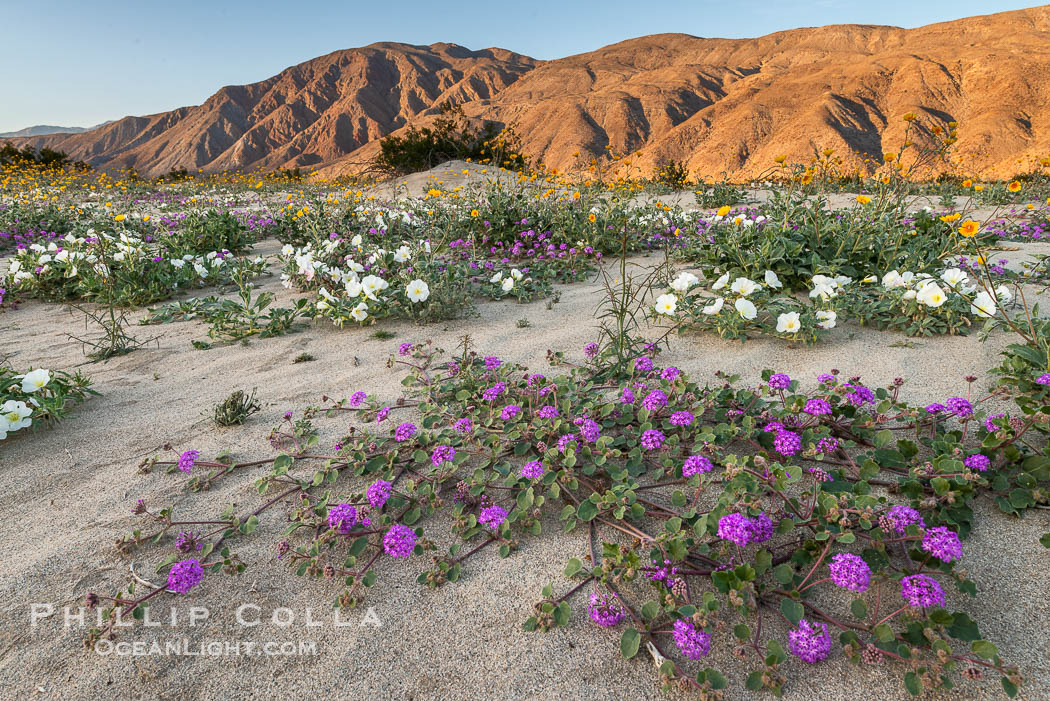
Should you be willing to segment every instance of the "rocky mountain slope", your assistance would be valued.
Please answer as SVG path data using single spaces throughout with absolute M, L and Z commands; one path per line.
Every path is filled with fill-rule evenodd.
M 926 124 L 960 123 L 956 152 L 965 157 L 969 173 L 1010 175 L 1050 152 L 1050 5 L 1031 9 L 970 18 L 913 29 L 848 25 L 790 30 L 755 39 L 708 39 L 682 34 L 651 35 L 618 43 L 592 52 L 546 62 L 498 49 L 472 51 L 449 43 L 424 47 L 385 43 L 335 53 L 294 66 L 262 83 L 223 88 L 202 105 L 144 117 L 129 117 L 89 132 L 31 139 L 104 167 L 135 167 L 141 174 L 161 174 L 176 166 L 211 171 L 240 168 L 319 167 L 326 176 L 358 171 L 376 151 L 378 139 L 407 125 L 431 121 L 443 101 L 459 103 L 468 115 L 515 126 L 528 156 L 563 170 L 609 146 L 618 151 L 642 152 L 633 162 L 645 173 L 669 158 L 709 175 L 752 176 L 769 167 L 777 154 L 802 159 L 827 146 L 859 158 L 897 148 L 904 132 L 903 113 L 916 112 Z

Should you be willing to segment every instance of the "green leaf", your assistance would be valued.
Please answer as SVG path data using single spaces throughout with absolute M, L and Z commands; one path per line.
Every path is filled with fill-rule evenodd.
M 908 693 L 914 696 L 920 696 L 922 692 L 922 686 L 919 677 L 913 672 L 907 672 L 904 678 L 904 683 Z
M 888 643 L 895 639 L 895 635 L 893 630 L 888 624 L 880 624 L 873 629 L 872 631 L 881 642 Z
M 739 640 L 744 641 L 748 640 L 750 638 L 751 634 L 750 628 L 744 624 L 739 624 L 734 627 L 734 634 Z
M 710 683 L 713 690 L 721 690 L 727 686 L 727 680 L 719 671 L 708 666 L 704 671 L 707 681 Z
M 661 613 L 661 607 L 659 603 L 651 600 L 644 604 L 641 609 L 641 613 L 643 617 L 649 620 L 655 619 Z
M 780 584 L 787 586 L 792 583 L 794 576 L 794 570 L 789 564 L 785 563 L 777 566 L 773 571 L 774 576 Z
M 745 685 L 748 690 L 755 691 L 759 690 L 763 687 L 762 678 L 763 674 L 761 670 L 757 670 L 750 673 L 747 678 Z
M 793 625 L 797 625 L 804 616 L 805 611 L 803 605 L 789 598 L 785 598 L 781 602 L 780 610 Z
M 577 516 L 580 520 L 589 521 L 595 518 L 599 511 L 597 506 L 592 502 L 588 500 L 584 500 L 577 509 Z
M 1017 695 L 1018 691 L 1018 687 L 1013 683 L 1006 677 L 1002 677 L 1001 680 L 1002 687 L 1009 698 L 1013 698 Z
M 971 643 L 971 651 L 985 659 L 994 659 L 998 654 L 997 647 L 992 643 L 985 640 L 978 640 Z
M 563 571 L 563 575 L 567 577 L 572 577 L 582 569 L 582 562 L 576 558 L 571 558 Z
M 631 659 L 637 654 L 641 640 L 641 634 L 633 628 L 627 628 L 621 636 L 620 647 L 622 656 L 626 659 Z
M 861 620 L 866 620 L 868 613 L 868 608 L 866 602 L 862 599 L 854 599 L 851 604 L 851 611 L 855 617 Z

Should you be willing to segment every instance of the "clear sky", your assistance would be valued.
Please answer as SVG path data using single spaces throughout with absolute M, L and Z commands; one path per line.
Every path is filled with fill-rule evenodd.
M 629 38 L 653 33 L 680 32 L 707 37 L 752 37 L 795 27 L 845 23 L 878 24 L 912 27 L 974 15 L 1031 7 L 1038 3 L 1003 0 L 605 0 L 598 2 L 575 0 L 429 0 L 347 0 L 328 2 L 305 0 L 0 0 L 0 133 L 34 125 L 87 126 L 131 114 L 142 115 L 200 103 L 222 86 L 260 81 L 289 66 L 332 51 L 388 40 L 417 44 L 449 42 L 476 49 L 498 46 L 545 60 L 588 51 Z

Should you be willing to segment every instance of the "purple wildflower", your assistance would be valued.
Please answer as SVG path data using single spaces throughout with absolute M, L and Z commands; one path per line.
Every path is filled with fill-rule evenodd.
M 555 406 L 551 405 L 546 405 L 537 410 L 537 416 L 541 418 L 548 419 L 556 418 L 559 414 L 558 410 Z
M 405 422 L 397 426 L 395 430 L 394 437 L 397 442 L 403 442 L 412 438 L 416 434 L 417 428 L 415 425 L 409 422 Z
M 806 402 L 803 412 L 816 416 L 828 415 L 832 413 L 832 408 L 829 402 L 823 399 L 811 399 Z
M 593 592 L 590 597 L 590 602 L 588 606 L 588 612 L 593 622 L 597 625 L 604 628 L 616 626 L 626 618 L 627 614 L 615 593 L 609 595 Z
M 203 579 L 204 574 L 203 569 L 199 561 L 195 559 L 191 559 L 175 563 L 170 569 L 168 574 L 167 589 L 182 594 L 189 592 L 192 588 L 198 585 Z
M 677 619 L 673 626 L 673 637 L 676 645 L 683 656 L 691 660 L 699 660 L 710 653 L 710 634 L 696 628 L 692 622 L 685 619 Z
M 347 504 L 338 504 L 330 509 L 328 513 L 327 521 L 330 528 L 344 534 L 349 533 L 352 528 L 356 525 L 358 516 L 356 508 Z
M 674 412 L 669 419 L 670 423 L 675 426 L 690 426 L 694 421 L 694 416 L 691 412 L 683 410 L 683 411 Z
M 584 440 L 588 443 L 595 443 L 600 436 L 601 427 L 598 423 L 591 419 L 585 419 L 582 423 L 580 432 Z
M 822 437 L 817 443 L 816 447 L 818 452 L 826 454 L 834 453 L 838 446 L 838 441 L 834 438 L 829 436 L 827 437 Z
M 928 413 L 933 414 L 941 413 L 947 410 L 946 409 L 945 405 L 940 403 L 931 403 L 924 408 Z
M 768 379 L 768 386 L 772 389 L 776 389 L 781 390 L 789 388 L 792 379 L 786 374 L 782 373 L 775 373 Z
M 921 528 L 925 528 L 925 523 L 919 512 L 910 507 L 902 505 L 895 505 L 889 509 L 886 516 L 896 533 L 900 535 L 906 534 L 908 527 L 914 524 L 918 524 Z
M 469 418 L 461 418 L 455 422 L 454 429 L 458 432 L 465 435 L 470 433 L 473 429 L 473 421 Z
M 681 370 L 675 367 L 667 367 L 661 371 L 660 377 L 668 382 L 673 381 L 678 378 L 681 374 Z
M 791 456 L 797 453 L 801 448 L 802 443 L 801 438 L 797 433 L 786 430 L 780 430 L 776 435 L 774 442 L 774 447 L 777 452 L 785 456 Z
M 818 382 L 825 385 L 832 384 L 836 381 L 834 375 L 825 373 L 818 376 Z
M 195 461 L 199 458 L 200 452 L 196 450 L 187 450 L 180 455 L 177 466 L 179 470 L 187 474 L 189 474 L 195 465 Z
M 1045 373 L 1035 380 L 1036 383 L 1046 386 L 1050 386 L 1050 373 Z
M 478 521 L 495 532 L 506 519 L 508 514 L 507 510 L 498 505 L 492 505 L 485 508 L 481 509 Z
M 844 386 L 851 391 L 846 396 L 847 401 L 852 405 L 857 406 L 862 406 L 865 404 L 875 404 L 875 397 L 873 392 L 868 388 L 862 385 L 850 385 L 848 384 Z
M 1000 428 L 995 422 L 996 419 L 1002 418 L 1007 415 L 1004 413 L 999 413 L 989 416 L 985 421 L 985 426 L 988 432 L 993 433 L 999 430 Z
M 857 593 L 862 593 L 867 590 L 870 584 L 871 571 L 869 565 L 860 556 L 849 553 L 838 553 L 832 557 L 829 567 L 831 580 L 836 586 L 848 589 Z
M 388 556 L 396 558 L 402 558 L 407 557 L 412 553 L 417 537 L 416 533 L 410 527 L 400 524 L 395 524 L 388 530 L 383 539 L 385 552 Z
M 486 367 L 489 371 L 493 371 L 499 368 L 501 364 L 501 360 L 497 357 L 493 356 L 489 356 L 484 358 L 484 363 Z
M 952 562 L 962 557 L 962 549 L 960 540 L 957 534 L 945 527 L 935 527 L 925 531 L 921 545 L 921 549 L 945 562 Z
M 584 354 L 587 358 L 592 359 L 596 357 L 599 351 L 599 347 L 597 343 L 591 342 L 584 346 Z
M 653 369 L 653 365 L 652 361 L 649 357 L 643 356 L 636 359 L 634 366 L 635 370 L 642 372 L 648 372 Z
M 652 411 L 665 407 L 668 403 L 667 395 L 662 390 L 653 390 L 643 399 L 642 404 L 643 408 Z
M 718 536 L 734 543 L 740 547 L 746 546 L 750 541 L 753 534 L 753 530 L 751 522 L 747 517 L 739 513 L 732 513 L 724 516 L 719 519 L 718 528 Z
M 506 421 L 516 418 L 521 412 L 521 407 L 518 405 L 506 405 L 501 412 L 501 418 Z
M 710 472 L 713 468 L 712 462 L 706 457 L 693 455 L 686 458 L 683 467 L 683 476 L 689 477 L 698 474 Z
M 635 396 L 633 392 L 630 388 L 624 388 L 620 400 L 622 404 L 633 404 L 635 400 Z
M 761 543 L 767 541 L 772 537 L 774 530 L 774 526 L 770 518 L 765 513 L 761 513 L 756 517 L 750 519 L 752 533 L 751 542 Z
M 367 397 L 366 393 L 362 391 L 357 391 L 352 394 L 348 402 L 349 406 L 353 407 L 357 407 L 361 405 Z
M 388 416 L 391 410 L 391 407 L 385 407 L 377 412 L 376 421 L 378 423 L 383 422 Z
M 666 438 L 659 430 L 647 430 L 642 435 L 640 441 L 641 445 L 647 450 L 655 450 L 660 448 L 664 442 Z
M 927 575 L 918 574 L 905 577 L 901 579 L 901 595 L 909 605 L 918 608 L 936 606 L 944 606 L 946 599 L 944 592 L 937 580 Z
M 432 463 L 435 468 L 446 462 L 450 462 L 454 459 L 456 452 L 452 446 L 444 445 L 438 445 L 432 452 Z
M 805 662 L 812 664 L 822 661 L 828 657 L 831 647 L 831 640 L 826 624 L 820 623 L 812 623 L 802 618 L 797 629 L 789 632 L 789 648 L 790 652 Z
M 414 344 L 406 342 L 399 345 L 398 354 L 401 356 L 407 356 L 411 351 Z
M 506 389 L 508 385 L 506 382 L 501 382 L 483 391 L 482 395 L 483 399 L 489 402 L 495 401 Z
M 956 416 L 960 418 L 968 418 L 973 415 L 973 405 L 967 400 L 960 397 L 951 397 L 946 402 L 946 407 Z
M 990 468 L 991 460 L 986 456 L 980 453 L 976 453 L 969 456 L 963 461 L 965 466 L 971 469 L 979 472 L 983 472 Z
M 535 479 L 541 477 L 545 472 L 543 465 L 540 461 L 531 461 L 522 466 L 520 473 L 521 476 L 528 479 Z
M 391 495 L 392 487 L 392 483 L 384 480 L 376 480 L 366 491 L 366 497 L 372 508 L 379 509 L 383 507 Z
M 199 540 L 201 536 L 201 531 L 190 531 L 186 532 L 184 531 L 179 533 L 175 542 L 175 549 L 180 552 L 187 553 L 201 550 L 204 546 Z

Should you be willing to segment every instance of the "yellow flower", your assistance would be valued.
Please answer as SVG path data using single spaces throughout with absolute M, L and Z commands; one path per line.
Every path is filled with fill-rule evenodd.
M 1009 183 L 1007 187 L 1008 191 L 1012 193 L 1015 193 L 1020 191 L 1022 187 L 1021 183 L 1015 180 Z
M 596 216 L 593 212 L 588 215 L 588 220 L 593 224 L 596 220 Z
M 887 153 L 883 155 L 883 160 L 888 163 L 893 162 L 897 156 L 893 153 Z
M 862 205 L 868 205 L 871 201 L 871 197 L 866 195 L 856 195 L 856 201 Z
M 916 113 L 908 112 L 903 117 L 904 121 L 909 122 L 910 122 L 914 121 L 917 117 Z
M 731 209 L 729 205 L 724 205 L 717 210 L 717 216 L 724 217 L 729 213 Z
M 962 187 L 967 188 L 971 187 L 973 183 L 972 184 L 972 180 L 968 179 L 967 179 L 962 182 Z
M 975 236 L 980 229 L 980 225 L 978 222 L 971 220 L 966 220 L 959 228 L 959 232 L 963 237 L 970 238 Z
M 115 221 L 120 222 L 124 221 L 125 217 L 125 215 L 123 214 L 119 214 L 114 217 Z
M 773 160 L 778 164 L 783 164 L 786 160 L 786 155 L 779 155 Z
M 882 184 L 887 185 L 889 184 L 891 179 L 888 175 L 884 176 L 883 176 L 881 180 Z
M 974 186 L 974 190 L 978 192 L 983 191 L 984 186 L 980 184 Z
M 480 212 L 476 209 L 472 209 L 470 215 L 472 217 L 478 217 Z

